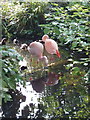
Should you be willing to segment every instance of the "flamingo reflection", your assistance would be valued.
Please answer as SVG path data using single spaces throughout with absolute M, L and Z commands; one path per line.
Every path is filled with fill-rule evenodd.
M 44 83 L 48 86 L 53 86 L 57 84 L 58 84 L 59 78 L 60 75 L 53 72 L 49 72 L 48 74 L 48 78 L 46 82 Z
M 33 80 L 33 77 L 32 80 L 30 76 L 30 79 L 32 87 L 36 92 L 40 93 L 44 91 L 46 85 L 47 86 L 53 86 L 57 84 L 58 84 L 59 78 L 60 75 L 53 72 L 50 72 L 46 75 L 48 76 L 43 77 Z
M 44 78 L 42 76 L 41 78 L 33 80 L 32 81 L 30 77 L 32 87 L 34 91 L 35 90 L 37 93 L 41 93 L 43 90 L 44 92 L 45 86 Z

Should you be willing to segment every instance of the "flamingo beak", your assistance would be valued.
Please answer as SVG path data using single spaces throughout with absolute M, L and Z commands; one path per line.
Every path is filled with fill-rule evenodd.
M 60 59 L 61 56 L 58 50 L 56 50 L 56 54 Z

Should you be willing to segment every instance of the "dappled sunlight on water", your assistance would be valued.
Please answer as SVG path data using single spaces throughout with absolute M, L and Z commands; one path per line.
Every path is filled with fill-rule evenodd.
M 22 112 L 25 107 L 25 106 L 29 106 L 29 109 L 31 110 L 33 115 L 34 115 L 33 117 L 35 116 L 35 114 L 37 112 L 38 109 L 35 109 L 34 111 L 32 111 L 32 107 L 34 107 L 37 108 L 38 104 L 39 104 L 38 99 L 42 95 L 40 93 L 37 93 L 36 91 L 33 90 L 32 85 L 30 84 L 30 82 L 28 82 L 26 83 L 26 87 L 25 88 L 21 85 L 19 87 L 16 88 L 19 90 L 21 89 L 21 92 L 23 95 L 26 96 L 26 100 L 20 104 L 20 108 L 19 108 L 19 116 L 22 116 Z M 32 105 L 32 106 L 31 105 Z M 31 106 L 31 107 L 30 106 Z

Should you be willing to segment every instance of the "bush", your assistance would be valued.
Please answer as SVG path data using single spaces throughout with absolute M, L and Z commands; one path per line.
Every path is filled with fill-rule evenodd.
M 7 46 L 6 48 L 6 46 L 2 46 L 1 48 L 0 46 L 0 53 L 2 56 L 2 58 L 0 58 L 0 65 L 2 68 L 1 75 L 2 73 L 2 87 L 1 85 L 2 89 L 2 99 L 3 97 L 5 101 L 7 101 L 11 99 L 11 96 L 8 94 L 6 93 L 11 89 L 15 91 L 16 89 L 16 85 L 20 82 L 22 84 L 24 84 L 24 82 L 22 78 L 22 76 L 20 72 L 20 69 L 18 63 L 21 59 L 22 61 L 22 57 L 13 49 Z
M 87 56 L 89 53 L 89 49 L 90 45 L 89 41 L 90 37 L 90 31 L 89 27 L 90 23 L 89 21 L 90 17 L 89 13 L 90 9 L 88 5 L 87 4 L 89 4 L 90 4 L 90 2 L 89 2 L 86 4 L 82 3 L 75 3 L 70 2 L 70 3 L 63 7 L 62 5 L 61 7 L 59 3 L 50 3 L 49 12 L 48 11 L 45 15 L 46 24 L 42 24 L 39 26 L 43 27 L 44 33 L 45 34 L 47 34 L 52 38 L 58 41 L 58 44 L 62 46 L 67 46 L 72 50 L 82 51 L 85 50 Z
M 39 26 L 39 24 L 44 23 L 45 19 L 44 18 L 44 12 L 46 7 L 46 3 L 36 2 L 7 2 L 6 4 L 2 4 L 2 27 L 3 37 L 14 38 L 12 37 L 16 38 L 15 37 L 23 38 L 28 39 L 26 38 L 33 40 L 31 39 L 35 40 L 39 38 L 43 33 L 43 32 Z

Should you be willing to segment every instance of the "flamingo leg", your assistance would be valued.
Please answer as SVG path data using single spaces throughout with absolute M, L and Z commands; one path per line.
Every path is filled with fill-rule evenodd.
M 53 58 L 53 53 L 50 57 L 50 60 L 51 62 L 55 60 L 54 56 Z

